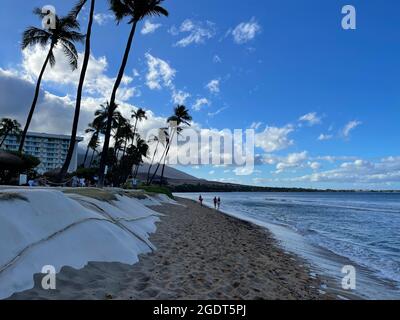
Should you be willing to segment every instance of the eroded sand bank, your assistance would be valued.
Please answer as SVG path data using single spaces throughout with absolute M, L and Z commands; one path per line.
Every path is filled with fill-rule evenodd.
M 35 287 L 31 290 L 13 295 L 11 299 L 330 299 L 332 295 L 319 293 L 320 281 L 309 277 L 309 271 L 301 261 L 280 249 L 271 235 L 263 229 L 227 216 L 207 208 L 203 208 L 191 201 L 182 199 L 178 201 L 185 206 L 168 205 L 158 206 L 152 209 L 164 214 L 156 232 L 150 240 L 158 248 L 154 253 L 140 256 L 140 262 L 132 266 L 116 263 L 91 263 L 82 270 L 75 270 L 71 268 L 64 268 L 57 276 L 57 291 L 45 291 L 41 289 L 41 275 L 35 275 Z

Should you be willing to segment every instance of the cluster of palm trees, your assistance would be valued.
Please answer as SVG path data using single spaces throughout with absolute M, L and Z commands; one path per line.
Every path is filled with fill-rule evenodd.
M 110 182 L 114 185 L 121 185 L 130 177 L 136 179 L 138 175 L 140 166 L 144 163 L 145 159 L 151 160 L 147 175 L 146 183 L 149 185 L 153 183 L 158 174 L 161 174 L 160 184 L 164 184 L 164 175 L 166 163 L 174 137 L 181 132 L 187 127 L 191 125 L 192 118 L 185 106 L 181 105 L 175 108 L 172 116 L 167 119 L 167 127 L 158 129 L 158 134 L 153 136 L 147 141 L 144 140 L 138 130 L 138 124 L 147 119 L 147 115 L 146 111 L 140 108 L 132 112 L 131 119 L 126 118 L 116 109 L 113 114 L 111 136 L 114 141 L 114 145 L 108 149 L 106 165 L 108 169 Z M 86 151 L 84 161 L 85 166 L 91 168 L 97 166 L 96 157 L 102 154 L 97 150 L 100 144 L 100 138 L 106 134 L 107 120 L 110 105 L 107 103 L 95 112 L 95 118 L 88 126 L 86 133 L 91 135 Z M 150 144 L 155 144 L 154 152 L 149 157 Z M 156 167 L 154 166 L 158 159 Z M 155 171 L 151 171 L 155 167 Z
M 96 112 L 94 121 L 90 125 L 86 132 L 92 134 L 88 146 L 85 158 L 85 164 L 90 154 L 90 166 L 92 166 L 97 153 L 100 158 L 98 185 L 103 188 L 106 174 L 111 169 L 114 176 L 121 180 L 129 176 L 134 166 L 134 176 L 144 158 L 148 156 L 149 146 L 140 136 L 137 131 L 138 123 L 146 119 L 146 113 L 141 108 L 132 114 L 133 125 L 120 114 L 116 101 L 117 94 L 125 72 L 138 23 L 148 16 L 168 16 L 168 11 L 161 6 L 163 0 L 108 0 L 118 25 L 126 18 L 131 26 L 122 60 L 111 94 L 109 101 Z M 25 140 L 35 111 L 43 76 L 48 66 L 53 67 L 56 62 L 54 54 L 54 48 L 61 48 L 68 60 L 72 70 L 76 70 L 78 66 L 78 54 L 74 44 L 85 41 L 85 50 L 77 92 L 74 118 L 71 135 L 71 141 L 65 163 L 58 176 L 59 181 L 63 181 L 67 173 L 74 151 L 78 129 L 84 85 L 91 52 L 91 40 L 96 0 L 90 0 L 90 7 L 86 35 L 80 34 L 80 26 L 77 20 L 79 14 L 89 0 L 80 0 L 66 17 L 55 16 L 55 29 L 41 29 L 34 27 L 30 27 L 23 33 L 22 48 L 38 44 L 49 49 L 37 81 L 34 97 L 26 123 L 21 136 L 19 151 L 23 152 Z M 152 184 L 162 164 L 161 183 L 163 182 L 164 171 L 168 155 L 170 151 L 172 138 L 183 130 L 182 125 L 189 125 L 192 119 L 184 106 L 178 106 L 175 110 L 174 114 L 168 121 L 168 128 L 160 129 L 160 136 L 152 138 L 152 142 L 157 142 L 147 179 L 148 183 Z M 151 172 L 160 144 L 165 147 L 156 169 L 151 177 Z M 33 12 L 42 19 L 46 18 L 48 13 L 44 13 L 39 8 Z M 97 151 L 100 145 L 100 136 L 104 136 L 104 142 L 101 153 Z M 112 139 L 114 139 L 114 147 L 110 148 Z
M 22 132 L 21 127 L 21 125 L 15 120 L 7 118 L 4 118 L 0 120 L 0 148 L 4 146 L 3 145 L 8 136 L 12 135 L 19 136 L 20 136 L 21 132 Z

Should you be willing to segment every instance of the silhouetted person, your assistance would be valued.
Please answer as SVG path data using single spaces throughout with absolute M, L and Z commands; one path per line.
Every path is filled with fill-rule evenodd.
M 199 197 L 199 202 L 202 207 L 203 205 L 203 199 L 201 195 Z

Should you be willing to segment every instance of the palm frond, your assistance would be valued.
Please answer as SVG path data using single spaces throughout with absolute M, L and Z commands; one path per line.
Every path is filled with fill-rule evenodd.
M 54 67 L 56 63 L 56 60 L 52 49 L 49 53 L 49 62 L 51 67 Z
M 41 8 L 36 7 L 35 9 L 34 7 L 33 14 L 38 16 L 41 19 L 43 19 L 48 13 L 49 12 L 43 13 L 43 9 Z
M 30 27 L 24 31 L 21 45 L 22 49 L 26 49 L 28 46 L 32 46 L 38 44 L 42 46 L 46 46 L 51 38 L 51 34 L 48 32 L 44 30 L 34 27 Z
M 58 25 L 58 29 L 66 31 L 66 32 L 74 30 L 80 30 L 80 25 L 77 19 L 74 17 L 70 15 L 64 17 L 59 19 Z
M 63 40 L 60 41 L 64 53 L 68 59 L 72 70 L 76 70 L 78 66 L 78 53 L 73 43 L 69 41 Z
M 131 18 L 129 22 L 130 23 L 138 22 L 147 16 L 168 16 L 169 14 L 167 10 L 161 6 L 161 5 L 164 0 L 109 0 L 110 4 L 110 9 L 114 12 L 116 19 L 118 23 L 126 17 L 130 16 Z
M 163 16 L 161 15 L 167 16 L 169 15 L 168 11 L 162 7 L 161 8 L 161 3 L 165 0 L 132 0 L 128 2 L 130 2 L 133 8 L 134 14 L 134 20 L 137 21 L 142 20 L 144 17 L 149 16 Z
M 86 36 L 78 32 L 74 31 L 67 31 L 69 32 L 64 31 L 60 31 L 59 34 L 58 34 L 61 39 L 64 39 L 73 42 L 83 42 Z
M 87 2 L 87 0 L 79 0 L 78 2 L 70 12 L 69 15 L 71 16 L 75 19 L 77 19 L 81 11 Z
M 164 8 L 158 5 L 156 5 L 149 13 L 148 15 L 159 16 L 164 16 L 168 17 L 169 16 L 169 12 Z
M 120 23 L 124 18 L 128 16 L 133 15 L 133 12 L 129 6 L 130 5 L 125 4 L 126 1 L 116 0 L 109 0 L 110 6 L 110 10 L 114 13 L 117 23 Z

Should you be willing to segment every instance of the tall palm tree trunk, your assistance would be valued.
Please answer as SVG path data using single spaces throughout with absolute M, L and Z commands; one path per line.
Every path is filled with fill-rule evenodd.
M 169 154 L 170 148 L 171 145 L 169 145 L 168 149 L 164 158 L 163 166 L 160 180 L 160 186 L 162 186 L 164 178 L 164 174 L 166 165 L 166 161 Z
M 39 96 L 42 79 L 45 71 L 50 60 L 51 55 L 54 48 L 54 43 L 52 43 L 49 50 L 48 54 L 42 67 L 39 77 L 37 81 L 34 97 L 31 107 L 23 133 L 22 132 L 19 148 L 19 152 L 23 152 L 23 150 L 27 134 L 30 126 Z
M 151 178 L 149 184 L 151 185 L 153 182 L 158 172 L 162 162 L 163 162 L 163 159 L 167 156 L 167 152 L 168 152 L 171 141 L 171 139 L 167 144 L 163 153 L 160 159 L 160 160 L 157 165 L 156 169 Z
M 175 130 L 173 130 L 171 136 L 170 135 L 170 140 L 167 146 L 166 145 L 166 150 L 164 151 L 163 158 L 162 157 L 159 164 L 158 164 L 156 172 L 155 171 L 154 178 L 155 176 L 155 175 L 159 169 L 159 168 L 161 165 L 161 161 L 163 160 L 163 164 L 162 173 L 160 179 L 160 186 L 162 186 L 164 175 L 165 168 L 166 164 L 166 160 L 168 156 L 170 150 L 171 144 L 173 141 L 173 139 L 175 134 Z M 152 180 L 153 181 L 154 177 Z M 162 159 L 164 158 L 164 160 Z
M 128 60 L 136 29 L 137 23 L 136 20 L 133 24 L 128 40 L 125 51 L 121 66 L 111 95 L 108 117 L 107 122 L 107 127 L 105 135 L 105 139 L 103 147 L 103 151 L 101 157 L 100 163 L 99 182 L 99 187 L 104 187 L 105 177 L 105 171 L 108 154 L 109 145 L 110 145 L 111 134 L 113 115 L 116 108 L 116 104 L 115 104 L 117 92 L 122 80 Z
M 160 142 L 158 141 L 156 146 L 155 151 L 153 155 L 151 163 L 148 170 L 147 179 L 146 183 L 149 184 L 150 182 L 150 178 L 151 170 L 155 160 L 156 155 L 158 150 L 159 144 Z
M 136 118 L 135 124 L 133 132 L 133 139 L 132 144 L 135 140 L 135 138 L 137 129 L 138 119 Z
M 124 158 L 126 154 L 128 142 L 128 140 L 125 140 L 124 144 L 123 155 L 122 153 L 122 158 Z
M 86 163 L 89 153 L 90 148 L 88 144 L 87 148 L 83 164 L 84 166 L 85 167 L 86 167 Z
M 86 38 L 85 51 L 83 63 L 77 93 L 77 97 L 73 124 L 70 143 L 69 148 L 65 162 L 62 168 L 58 178 L 59 181 L 62 181 L 65 177 L 68 171 L 74 152 L 76 145 L 76 138 L 78 129 L 81 107 L 83 88 L 90 58 L 91 48 L 91 38 L 92 28 L 94 17 L 95 4 L 96 0 L 91 0 L 91 6 L 90 10 L 88 26 Z
M 142 164 L 140 164 L 136 166 L 134 174 L 134 179 L 136 179 L 138 175 L 139 169 L 141 165 Z
M 93 164 L 94 158 L 96 151 L 97 150 L 93 149 L 92 157 L 91 158 L 89 168 L 91 168 Z

